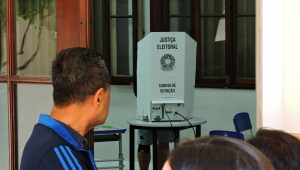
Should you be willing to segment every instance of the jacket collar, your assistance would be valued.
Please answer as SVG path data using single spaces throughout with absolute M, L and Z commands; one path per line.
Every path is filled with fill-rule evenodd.
M 81 148 L 73 137 L 63 125 L 56 120 L 52 118 L 49 115 L 41 114 L 40 115 L 38 123 L 48 127 L 55 131 L 55 132 L 65 140 L 76 147 L 77 148 Z

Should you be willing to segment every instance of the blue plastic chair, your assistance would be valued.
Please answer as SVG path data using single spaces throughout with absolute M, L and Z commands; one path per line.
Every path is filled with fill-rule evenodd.
M 215 136 L 213 135 L 218 136 L 225 136 L 234 138 L 242 140 L 244 140 L 244 135 L 242 133 L 238 132 L 231 131 L 219 130 L 212 130 L 211 132 L 210 130 L 209 136 Z
M 246 112 L 243 112 L 236 114 L 233 119 L 234 124 L 235 126 L 236 132 L 242 132 L 248 130 L 250 130 L 251 134 L 251 137 L 253 137 L 252 126 L 250 118 L 248 113 Z

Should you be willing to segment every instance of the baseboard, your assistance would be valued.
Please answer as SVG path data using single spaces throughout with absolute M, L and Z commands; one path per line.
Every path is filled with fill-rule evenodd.
M 99 169 L 101 167 L 116 166 L 118 166 L 118 162 L 114 161 L 116 162 L 96 162 L 96 166 L 98 167 L 99 170 L 120 170 L 118 169 Z M 125 166 L 123 170 L 129 170 L 129 161 L 123 161 L 123 163 Z M 139 170 L 139 166 L 138 162 L 135 162 L 135 170 Z M 151 162 L 150 161 L 149 169 L 153 169 L 153 166 Z

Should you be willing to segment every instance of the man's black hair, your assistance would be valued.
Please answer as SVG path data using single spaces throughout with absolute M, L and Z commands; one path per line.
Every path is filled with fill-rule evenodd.
M 74 47 L 76 48 L 71 48 L 62 50 L 57 56 L 52 65 L 52 79 L 54 91 L 53 92 L 53 97 L 55 106 L 64 107 L 74 103 L 75 104 L 79 104 L 83 102 L 90 96 L 94 94 L 98 89 L 102 88 L 106 91 L 110 84 L 110 77 L 107 69 L 105 63 L 100 54 L 90 49 L 83 48 L 79 47 Z

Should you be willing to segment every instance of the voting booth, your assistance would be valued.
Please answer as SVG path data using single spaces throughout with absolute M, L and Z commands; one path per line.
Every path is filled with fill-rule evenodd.
M 137 75 L 137 119 L 147 121 L 170 121 L 185 120 L 179 114 L 183 116 L 187 119 L 192 118 L 193 114 L 194 92 L 196 61 L 196 50 L 197 44 L 189 35 L 184 32 L 152 32 L 140 41 L 138 43 Z

